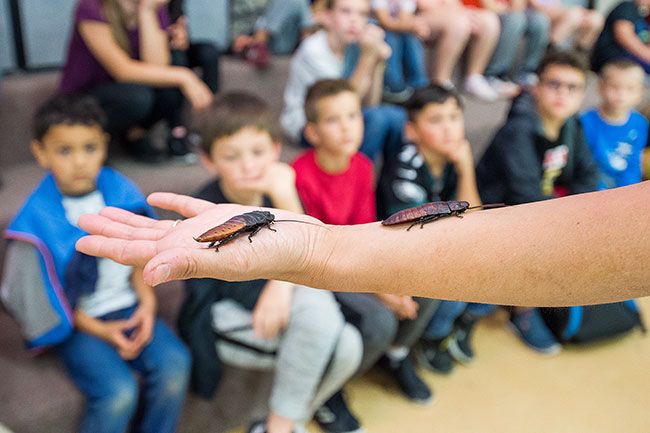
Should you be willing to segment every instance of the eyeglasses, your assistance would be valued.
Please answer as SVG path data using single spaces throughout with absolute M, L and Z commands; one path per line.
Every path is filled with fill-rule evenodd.
M 568 83 L 558 80 L 548 79 L 550 80 L 544 80 L 540 83 L 544 86 L 552 90 L 557 92 L 564 88 L 571 94 L 575 94 L 582 91 L 584 88 L 584 84 Z

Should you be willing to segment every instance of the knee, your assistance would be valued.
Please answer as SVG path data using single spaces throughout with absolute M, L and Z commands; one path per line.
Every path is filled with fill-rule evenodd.
M 331 295 L 328 293 L 323 293 L 316 292 L 305 294 L 310 298 L 307 302 L 303 302 L 299 308 L 292 310 L 290 321 L 290 326 L 297 326 L 306 333 L 308 333 L 312 338 L 321 342 L 334 342 L 338 337 L 341 329 L 345 323 L 343 316 L 333 296 L 319 296 L 322 295 Z
M 528 25 L 529 33 L 536 35 L 548 35 L 551 25 L 550 20 L 548 16 L 542 13 L 534 12 L 529 17 L 528 21 Z
M 481 11 L 479 16 L 481 25 L 480 33 L 485 33 L 491 35 L 498 36 L 501 28 L 500 20 L 497 14 L 493 12 L 489 11 Z
M 394 314 L 387 309 L 383 309 L 374 314 L 371 321 L 361 330 L 362 334 L 364 347 L 370 352 L 383 352 L 395 339 L 399 325 L 398 320 Z
M 126 417 L 131 418 L 136 411 L 138 399 L 138 386 L 134 377 L 114 380 L 106 394 L 94 400 L 89 402 L 89 405 L 99 409 L 103 413 L 105 417 L 112 419 Z
M 594 32 L 599 31 L 604 27 L 605 20 L 603 15 L 596 11 L 590 11 L 587 16 L 586 19 L 589 28 Z
M 188 384 L 191 365 L 191 356 L 187 348 L 179 342 L 174 349 L 167 352 L 163 362 L 159 366 L 159 375 L 163 392 L 168 396 L 172 396 L 184 394 Z
M 578 7 L 572 7 L 565 11 L 564 20 L 572 25 L 576 27 L 580 25 L 580 24 L 583 19 L 583 12 L 582 8 Z
M 155 102 L 155 92 L 154 88 L 142 85 L 132 84 L 127 87 L 127 91 L 129 95 L 130 109 L 138 119 L 144 119 L 150 114 L 153 109 Z
M 469 18 L 466 14 L 457 14 L 452 17 L 444 22 L 442 30 L 443 33 L 452 38 L 457 39 L 464 42 L 471 34 L 472 27 L 471 22 Z

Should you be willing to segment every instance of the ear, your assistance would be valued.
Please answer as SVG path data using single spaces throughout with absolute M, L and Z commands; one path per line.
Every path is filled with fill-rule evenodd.
M 45 152 L 44 146 L 39 140 L 33 139 L 30 145 L 30 149 L 32 154 L 41 168 L 48 170 L 49 168 L 49 161 Z
M 210 156 L 202 149 L 198 152 L 199 154 L 199 159 L 202 166 L 209 172 L 214 175 L 218 175 L 218 171 L 213 162 Z
M 320 137 L 317 131 L 317 128 L 315 124 L 311 122 L 307 122 L 304 128 L 303 134 L 308 142 L 314 147 L 320 145 Z
M 418 136 L 416 128 L 416 126 L 410 121 L 405 122 L 404 131 L 405 136 L 409 142 L 413 142 L 417 141 Z

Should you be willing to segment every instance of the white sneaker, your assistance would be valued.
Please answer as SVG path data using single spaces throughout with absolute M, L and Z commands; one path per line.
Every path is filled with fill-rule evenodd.
M 520 86 L 510 81 L 503 80 L 495 76 L 491 76 L 486 78 L 491 87 L 498 93 L 501 98 L 505 98 L 510 99 L 518 95 L 521 91 Z
M 493 102 L 499 99 L 499 93 L 491 86 L 483 75 L 477 74 L 469 75 L 465 80 L 464 87 L 465 92 L 478 99 L 480 99 L 486 102 Z

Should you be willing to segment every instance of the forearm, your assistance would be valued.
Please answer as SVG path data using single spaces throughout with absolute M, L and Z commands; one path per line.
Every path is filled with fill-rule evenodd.
M 362 53 L 358 62 L 355 70 L 349 79 L 349 81 L 356 91 L 362 100 L 366 101 L 375 81 L 376 69 L 378 62 L 376 56 L 368 55 Z
M 74 322 L 75 328 L 82 332 L 92 335 L 101 339 L 106 340 L 105 328 L 102 322 L 86 314 L 80 310 L 74 310 Z
M 141 61 L 133 60 L 128 60 L 125 65 L 113 74 L 115 79 L 120 82 L 141 84 L 156 87 L 181 87 L 187 79 L 187 75 L 192 72 L 185 67 L 175 66 L 165 66 L 149 64 Z
M 650 201 L 638 199 L 650 192 L 650 182 L 625 188 L 485 211 L 470 211 L 461 219 L 450 217 L 425 225 L 422 230 L 417 226 L 407 232 L 405 225 L 388 228 L 377 223 L 360 226 L 331 227 L 330 241 L 313 241 L 309 263 L 294 279 L 309 286 L 341 291 L 372 291 L 506 305 L 542 306 L 580 305 L 611 302 L 647 295 L 647 264 L 650 259 L 650 233 L 647 229 L 650 216 Z
M 142 61 L 153 65 L 169 65 L 171 61 L 170 54 L 169 42 L 167 34 L 161 29 L 156 10 L 141 10 L 138 18 L 139 24 L 140 50 Z
M 476 181 L 475 173 L 473 165 L 470 165 L 466 170 L 458 170 L 458 180 L 456 192 L 456 199 L 469 202 L 471 206 L 476 206 L 482 204 L 478 191 Z
M 155 295 L 153 288 L 147 285 L 144 281 L 143 276 L 143 272 L 141 268 L 134 268 L 131 280 L 134 289 L 138 297 L 139 305 L 140 308 L 146 308 L 153 312 L 155 312 L 157 308 L 157 303 Z

